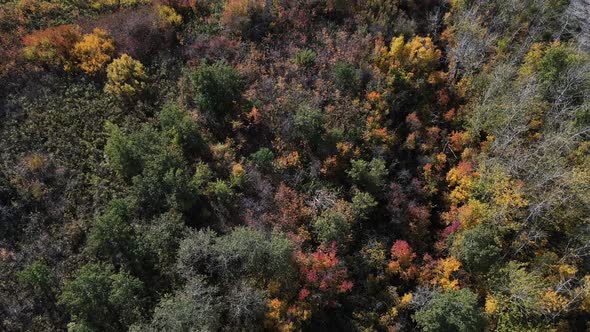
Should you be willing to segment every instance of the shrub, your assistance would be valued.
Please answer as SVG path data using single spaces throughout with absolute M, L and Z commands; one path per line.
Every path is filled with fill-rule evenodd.
M 111 60 L 111 57 L 115 50 L 114 44 L 114 40 L 108 36 L 108 33 L 104 30 L 96 28 L 91 34 L 84 35 L 80 41 L 74 45 L 72 53 L 78 67 L 87 73 L 92 74 L 99 72 L 107 62 Z
M 48 290 L 50 286 L 50 270 L 48 266 L 42 262 L 37 261 L 27 266 L 21 271 L 18 274 L 19 282 L 27 287 L 32 288 L 38 290 Z
M 305 49 L 296 53 L 293 59 L 293 62 L 298 66 L 305 69 L 312 67 L 315 63 L 317 55 L 313 50 L 309 49 Z
M 258 167 L 265 169 L 269 169 L 272 167 L 272 163 L 274 159 L 274 155 L 272 151 L 270 149 L 266 148 L 262 148 L 250 155 L 250 158 L 254 164 Z

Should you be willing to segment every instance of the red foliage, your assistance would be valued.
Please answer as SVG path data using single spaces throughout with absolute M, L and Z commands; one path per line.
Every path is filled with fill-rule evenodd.
M 200 36 L 186 48 L 185 54 L 188 58 L 190 63 L 196 63 L 202 61 L 203 59 L 211 61 L 215 61 L 220 59 L 224 59 L 231 63 L 238 55 L 240 44 L 237 40 L 228 38 L 227 36 L 221 35 L 212 37 L 208 36 Z
M 297 193 L 294 189 L 290 188 L 283 183 L 281 183 L 275 194 L 274 198 L 276 207 L 276 212 L 273 219 L 274 227 L 284 231 L 296 232 L 298 227 L 301 226 L 310 213 L 308 208 L 306 206 L 302 196 Z
M 415 131 L 421 128 L 422 126 L 422 124 L 417 115 L 416 112 L 412 112 L 406 116 L 406 122 L 411 130 L 414 131 Z
M 391 257 L 396 260 L 409 263 L 417 256 L 413 253 L 411 248 L 407 241 L 403 240 L 397 240 L 393 245 L 391 249 Z
M 313 304 L 327 306 L 335 303 L 334 297 L 338 294 L 349 293 L 353 286 L 353 283 L 347 279 L 347 268 L 342 265 L 337 255 L 336 243 L 335 242 L 329 247 L 321 247 L 311 254 L 299 254 L 298 259 L 300 266 L 300 271 L 303 282 L 303 287 L 299 293 L 299 299 L 304 300 L 309 298 L 313 301 L 320 301 Z M 308 297 L 312 294 L 320 296 Z
M 397 240 L 393 245 L 391 249 L 391 253 L 392 261 L 388 265 L 388 269 L 390 272 L 400 276 L 402 279 L 407 280 L 412 279 L 416 276 L 418 271 L 416 266 L 412 264 L 416 256 L 416 254 L 412 250 L 410 246 L 407 241 L 403 240 Z

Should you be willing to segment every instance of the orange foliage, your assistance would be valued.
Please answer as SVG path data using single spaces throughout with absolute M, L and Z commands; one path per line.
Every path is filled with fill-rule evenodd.
M 80 27 L 75 25 L 64 25 L 60 26 L 54 27 L 35 31 L 23 38 L 23 54 L 26 59 L 46 65 L 63 65 L 67 68 L 72 58 L 71 52 L 75 45 L 82 37 Z
M 438 286 L 446 290 L 459 290 L 459 281 L 455 277 L 456 272 L 460 270 L 461 264 L 457 259 L 451 256 L 445 259 L 441 259 L 437 261 L 436 266 L 433 272 L 433 279 L 431 282 L 433 285 Z
M 468 144 L 469 140 L 469 136 L 466 132 L 462 132 L 452 131 L 452 132 L 449 136 L 449 142 L 452 149 L 456 152 L 460 151 Z
M 417 115 L 416 112 L 413 112 L 407 115 L 405 120 L 408 125 L 412 131 L 414 131 L 420 129 L 422 126 L 422 124 Z
M 416 277 L 418 272 L 417 267 L 413 263 L 416 256 L 407 242 L 403 240 L 397 240 L 393 245 L 391 249 L 391 255 L 392 259 L 388 265 L 387 271 L 393 274 L 398 275 L 405 280 L 410 280 Z

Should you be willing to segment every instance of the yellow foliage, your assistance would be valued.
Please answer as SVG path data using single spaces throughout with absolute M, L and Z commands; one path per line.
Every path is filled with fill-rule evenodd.
M 486 297 L 485 306 L 485 311 L 488 315 L 492 315 L 496 313 L 498 309 L 498 302 L 493 296 L 488 294 Z
M 115 49 L 113 39 L 108 37 L 108 33 L 104 30 L 96 28 L 91 34 L 87 34 L 83 36 L 82 40 L 74 45 L 73 56 L 78 65 L 78 67 L 87 73 L 91 74 L 98 73 L 106 63 L 111 60 L 111 57 Z
M 276 299 L 271 299 L 268 304 L 268 308 L 267 315 L 266 313 L 267 318 L 276 319 L 280 318 L 280 312 L 284 307 L 283 302 L 278 299 L 274 298 Z
M 552 290 L 548 290 L 543 294 L 542 298 L 542 302 L 543 306 L 547 311 L 551 312 L 555 312 L 563 310 L 567 307 L 569 301 L 565 297 L 559 294 Z
M 296 322 L 308 320 L 311 316 L 310 310 L 297 305 L 288 307 L 286 303 L 276 298 L 272 298 L 267 304 L 267 311 L 265 317 L 264 324 L 266 329 L 283 332 L 291 332 L 296 330 Z M 287 317 L 294 319 L 295 322 L 289 319 Z
M 458 208 L 457 218 L 461 223 L 461 224 L 464 229 L 468 229 L 480 224 L 485 217 L 488 210 L 487 204 L 475 199 L 470 199 L 466 204 Z
M 432 73 L 440 61 L 441 51 L 435 47 L 430 37 L 423 37 L 417 36 L 406 42 L 403 36 L 393 38 L 389 47 L 383 45 L 382 41 L 377 43 L 376 48 L 376 64 L 383 72 L 387 73 L 394 71 L 405 80 L 409 80 L 418 75 L 424 77 L 428 77 L 431 84 L 436 83 L 444 79 L 444 73 Z
M 150 3 L 150 0 L 93 0 L 90 4 L 93 9 L 98 10 L 102 10 L 118 8 L 125 8 L 132 7 L 138 5 L 146 4 Z
M 242 165 L 243 164 L 237 163 L 232 166 L 232 170 L 231 174 L 236 177 L 242 177 L 245 175 L 245 171 Z
M 447 258 L 439 260 L 435 269 L 434 274 L 434 279 L 432 282 L 433 284 L 442 288 L 446 290 L 459 290 L 459 281 L 453 278 L 453 274 L 461 269 L 461 264 L 455 257 L 451 256 Z
M 301 165 L 300 155 L 299 155 L 298 151 L 293 151 L 289 153 L 288 153 L 277 158 L 277 164 L 279 168 L 299 168 Z
M 583 294 L 581 306 L 582 310 L 585 310 L 586 312 L 590 312 L 590 275 L 586 275 L 583 280 L 584 280 L 583 286 Z
M 564 278 L 570 278 L 574 276 L 577 272 L 578 271 L 576 267 L 568 264 L 562 264 L 558 266 L 558 270 L 561 277 Z
M 158 23 L 161 27 L 174 26 L 179 26 L 182 22 L 182 17 L 171 7 L 164 5 L 156 5 L 156 12 L 158 16 Z
M 521 77 L 528 77 L 533 75 L 537 71 L 537 67 L 541 60 L 544 54 L 545 49 L 545 45 L 542 43 L 534 43 L 530 48 L 526 55 L 525 54 L 524 63 L 520 69 L 519 73 Z
M 47 159 L 43 154 L 37 153 L 33 153 L 23 158 L 23 163 L 26 169 L 31 172 L 35 172 L 41 169 L 45 166 Z
M 497 205 L 501 207 L 520 208 L 528 206 L 528 201 L 524 197 L 522 190 L 524 183 L 521 181 L 514 180 L 504 177 L 494 183 L 493 202 Z
M 138 93 L 145 88 L 145 81 L 147 77 L 145 73 L 143 65 L 139 62 L 126 54 L 124 54 L 119 58 L 114 60 L 107 68 L 107 75 L 108 81 L 105 87 L 105 92 L 109 93 L 122 98 L 128 98 Z
M 398 312 L 397 308 L 393 307 L 391 307 L 387 312 L 380 316 L 379 321 L 382 326 L 391 326 L 395 324 L 395 321 L 398 316 Z
M 449 195 L 450 202 L 454 204 L 458 204 L 463 202 L 469 199 L 472 185 L 473 185 L 473 181 L 471 177 L 465 177 L 460 180 L 458 184 Z
M 399 306 L 401 309 L 406 308 L 410 305 L 413 298 L 413 297 L 412 293 L 408 293 L 404 294 L 400 301 Z

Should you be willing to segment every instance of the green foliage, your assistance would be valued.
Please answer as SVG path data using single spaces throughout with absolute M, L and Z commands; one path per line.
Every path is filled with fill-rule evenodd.
M 242 79 L 236 70 L 221 60 L 213 64 L 202 64 L 193 72 L 189 74 L 196 93 L 196 102 L 201 111 L 212 112 L 215 116 L 222 117 L 232 113 L 236 108 L 236 104 L 240 101 L 243 88 L 243 84 Z
M 187 172 L 187 167 L 180 152 L 174 149 L 161 151 L 157 154 L 146 156 L 145 165 L 141 176 L 134 177 L 132 182 L 131 199 L 133 206 L 139 208 L 143 209 L 148 212 L 162 212 L 169 208 L 173 208 L 182 211 L 188 210 L 195 201 L 196 194 L 190 186 L 190 178 Z
M 139 143 L 135 140 L 127 135 L 117 126 L 111 123 L 106 123 L 106 129 L 109 137 L 104 149 L 110 163 L 114 170 L 118 172 L 120 176 L 126 179 L 130 179 L 135 175 L 139 174 L 143 166 L 142 156 L 141 155 L 143 151 Z M 153 132 L 148 133 L 149 138 L 154 138 Z
M 178 257 L 178 269 L 185 277 L 192 277 L 201 273 L 212 272 L 227 280 L 243 277 L 257 277 L 266 280 L 282 280 L 289 279 L 292 272 L 292 248 L 290 242 L 281 235 L 273 233 L 269 236 L 257 231 L 240 226 L 227 235 L 218 237 L 212 231 L 205 231 L 193 232 L 181 242 Z
M 452 248 L 453 254 L 461 260 L 465 267 L 474 272 L 479 272 L 486 273 L 493 264 L 497 263 L 500 258 L 501 250 L 499 246 L 499 242 L 496 238 L 498 232 L 492 227 L 481 224 L 462 233 L 462 238 L 458 246 Z
M 590 199 L 589 88 L 590 84 L 587 29 L 579 1 L 551 0 L 493 1 L 312 0 L 304 1 L 93 0 L 89 1 L 9 0 L 0 5 L 0 56 L 0 306 L 1 331 L 322 331 L 326 330 L 525 331 L 583 330 L 590 316 L 590 270 L 588 262 Z M 143 64 L 124 53 L 141 56 Z
M 477 295 L 468 289 L 463 289 L 456 291 L 447 291 L 435 294 L 433 298 L 422 308 L 415 313 L 413 317 L 416 322 L 422 331 L 429 332 L 462 332 L 481 331 L 485 325 L 485 318 L 482 311 L 478 306 Z
M 308 141 L 314 143 L 318 143 L 324 130 L 324 117 L 323 113 L 319 110 L 315 109 L 305 106 L 301 106 L 294 116 L 294 123 L 296 134 L 298 138 L 304 141 Z
M 369 218 L 369 216 L 374 209 L 378 206 L 378 203 L 372 195 L 365 192 L 359 191 L 355 193 L 352 199 L 352 209 L 357 219 L 361 220 L 365 220 Z
M 208 183 L 212 181 L 214 175 L 212 171 L 208 165 L 202 162 L 198 162 L 195 168 L 195 172 L 191 180 L 191 184 L 198 190 L 204 191 Z
M 358 72 L 354 66 L 350 64 L 343 62 L 337 62 L 334 67 L 333 71 L 334 75 L 334 83 L 338 89 L 345 93 L 350 93 L 354 94 L 358 93 L 361 87 L 361 78 Z
M 170 211 L 156 217 L 143 229 L 142 236 L 142 242 L 145 247 L 155 266 L 161 274 L 170 275 L 175 274 L 174 267 L 176 260 L 176 254 L 183 235 L 186 230 L 182 216 L 176 212 Z
M 490 279 L 494 296 L 500 303 L 498 325 L 498 331 L 529 330 L 543 330 L 543 296 L 546 286 L 540 275 L 527 271 L 524 265 L 513 261 L 495 272 L 495 274 Z
M 272 151 L 270 149 L 266 148 L 262 148 L 257 151 L 251 154 L 250 158 L 255 165 L 263 169 L 269 169 L 272 167 L 272 163 L 274 159 L 274 155 Z
M 151 323 L 143 325 L 135 325 L 131 327 L 130 331 L 136 332 L 147 331 L 215 331 L 220 329 L 223 325 L 222 316 L 223 303 L 218 294 L 219 291 L 217 287 L 209 285 L 201 275 L 193 279 L 189 280 L 184 288 L 178 291 L 172 296 L 168 296 L 164 297 L 155 310 Z
M 312 226 L 313 230 L 317 237 L 319 242 L 326 245 L 329 245 L 334 242 L 343 245 L 351 240 L 351 234 L 352 224 L 349 216 L 345 215 L 344 211 L 335 210 L 334 208 L 323 212 L 314 222 Z
M 386 166 L 385 161 L 381 159 L 374 159 L 369 162 L 361 159 L 351 160 L 351 167 L 347 172 L 353 183 L 360 188 L 371 193 L 379 193 L 385 184 L 385 180 L 388 173 Z
M 143 287 L 141 281 L 126 272 L 119 272 L 115 273 L 112 265 L 104 264 L 87 264 L 78 270 L 74 279 L 66 282 L 59 300 L 67 309 L 76 323 L 71 326 L 76 330 L 86 330 L 90 329 L 106 331 L 115 331 L 128 326 L 139 318 L 140 298 Z M 76 326 L 80 324 L 86 327 Z
M 316 52 L 310 49 L 303 49 L 305 50 L 298 51 L 294 56 L 292 61 L 298 66 L 305 69 L 312 67 L 315 64 L 317 56 Z
M 50 285 L 50 270 L 47 265 L 40 261 L 36 261 L 26 267 L 18 273 L 19 282 L 25 286 L 33 289 L 38 290 L 45 291 L 49 289 Z
M 185 155 L 189 156 L 200 153 L 203 154 L 207 150 L 204 140 L 201 136 L 199 127 L 196 122 L 189 113 L 181 109 L 174 104 L 169 103 L 164 106 L 158 116 L 162 132 L 165 134 L 170 142 L 181 147 Z
M 137 245 L 135 239 L 135 233 L 129 219 L 129 210 L 128 203 L 123 200 L 117 199 L 110 202 L 105 212 L 95 220 L 89 233 L 86 248 L 87 252 L 100 258 L 108 260 L 113 263 L 122 263 L 134 258 L 136 254 Z

